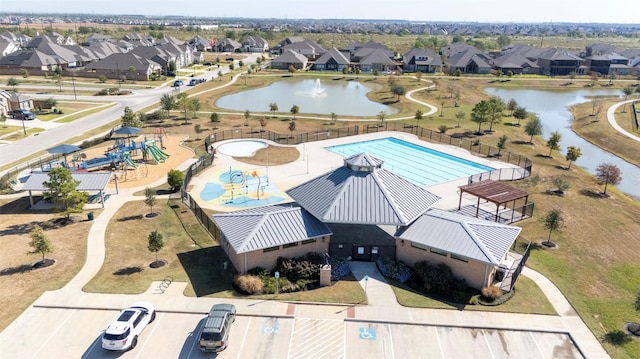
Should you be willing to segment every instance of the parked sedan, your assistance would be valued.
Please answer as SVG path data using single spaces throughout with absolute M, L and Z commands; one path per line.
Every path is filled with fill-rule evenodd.
M 184 85 L 182 84 L 184 84 L 182 80 L 177 80 L 173 83 L 172 87 L 179 87 Z
M 24 120 L 32 120 L 36 119 L 36 115 L 32 112 L 28 110 L 21 109 L 19 110 L 14 110 L 10 113 L 15 119 Z

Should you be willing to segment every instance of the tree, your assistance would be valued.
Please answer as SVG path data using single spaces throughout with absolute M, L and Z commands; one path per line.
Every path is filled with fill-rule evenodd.
M 22 68 L 21 70 L 20 68 L 20 74 L 21 74 L 23 78 L 28 78 L 29 76 L 29 71 L 28 73 L 27 69 Z
M 197 113 L 201 108 L 201 103 L 199 99 L 195 98 L 193 99 L 192 100 L 193 119 L 199 118 L 197 117 Z
M 292 113 L 294 121 L 296 118 L 296 114 L 299 113 L 299 109 L 300 110 L 298 106 L 294 104 L 291 108 L 290 111 Z
M 581 155 L 581 149 L 578 147 L 573 146 L 569 146 L 567 149 L 566 160 L 570 161 L 569 162 L 569 165 L 567 169 L 570 170 L 571 168 L 572 162 L 576 161 Z
M 440 125 L 438 128 L 439 133 L 445 134 L 448 129 L 449 129 L 448 126 L 443 124 L 444 125 Z
M 31 242 L 28 245 L 34 249 L 27 254 L 42 254 L 42 263 L 46 262 L 45 261 L 45 254 L 53 252 L 53 246 L 51 242 L 46 235 L 41 227 L 36 225 L 34 229 L 30 233 Z
M 550 239 L 552 232 L 560 229 L 563 225 L 564 219 L 562 215 L 562 211 L 558 209 L 553 209 L 547 213 L 543 219 L 544 228 L 549 230 L 549 233 L 547 241 L 542 243 L 548 245 L 552 245 Z
M 492 105 L 486 100 L 482 100 L 477 104 L 476 104 L 472 110 L 471 116 L 471 120 L 479 124 L 477 132 L 479 133 L 481 131 L 481 127 L 482 123 L 490 121 L 491 116 L 492 112 Z
M 392 75 L 388 77 L 387 82 L 390 88 L 393 87 L 394 83 L 395 85 L 397 81 L 397 78 L 394 76 Z
M 158 262 L 158 253 L 164 246 L 163 236 L 156 229 L 149 234 L 148 239 L 148 250 L 151 252 L 155 253 L 155 262 L 153 263 L 157 264 Z
M 404 86 L 397 84 L 395 84 L 391 86 L 391 92 L 396 95 L 397 95 L 397 102 L 399 101 L 399 97 L 402 96 L 404 96 L 406 93 L 406 89 Z
M 234 70 L 234 63 L 232 62 L 228 64 L 229 69 L 230 71 Z
M 331 122 L 334 123 L 335 123 L 338 117 L 336 113 L 334 112 L 332 112 L 330 116 L 331 116 Z
M 176 97 L 176 107 L 180 109 L 184 112 L 184 124 L 188 124 L 188 111 L 193 110 L 194 106 L 193 104 L 193 100 L 191 99 L 187 93 L 184 92 L 179 94 Z
M 497 39 L 496 41 L 499 47 L 502 48 L 509 45 L 511 43 L 511 39 L 509 36 L 505 35 L 500 35 Z
M 383 124 L 386 116 L 386 112 L 385 111 L 381 111 L 376 115 L 381 124 Z
M 145 204 L 150 207 L 150 215 L 154 216 L 153 207 L 157 202 L 157 200 L 155 192 L 153 189 L 147 187 L 146 189 L 145 187 Z
M 570 186 L 569 182 L 563 177 L 558 176 L 560 177 L 554 177 L 553 179 L 553 183 L 556 187 L 557 188 L 556 192 L 562 194 L 567 190 Z
M 99 78 L 98 78 L 101 83 L 106 83 L 106 82 L 108 78 L 104 75 L 100 75 Z
M 71 171 L 68 168 L 58 167 L 48 172 L 49 180 L 42 183 L 45 189 L 44 195 L 52 200 L 55 209 L 61 212 L 69 219 L 71 213 L 81 213 L 88 199 L 88 193 L 76 190 L 80 182 L 73 179 Z
M 249 120 L 251 116 L 251 114 L 249 110 L 247 109 L 244 113 L 244 120 L 245 118 L 244 126 L 248 126 L 249 124 Z
M 625 87 L 622 90 L 625 97 L 624 98 L 625 103 L 629 95 L 633 94 L 634 90 L 634 88 L 630 85 Z M 623 109 L 622 112 L 625 113 L 626 113 L 626 103 L 623 105 Z
M 124 114 L 121 118 L 121 123 L 122 127 L 134 127 L 138 128 L 142 127 L 142 122 L 139 117 L 135 114 L 131 108 L 127 106 L 124 110 Z
M 296 71 L 296 70 L 295 66 L 291 65 L 289 65 L 288 70 L 288 71 L 292 76 Z
M 244 62 L 241 60 L 238 61 L 239 68 L 242 68 L 244 66 Z
M 293 133 L 296 129 L 296 122 L 294 121 L 290 121 L 289 124 L 288 128 L 291 133 L 291 137 L 293 137 Z
M 573 70 L 572 72 L 570 72 L 568 76 L 569 76 L 570 81 L 569 84 L 573 84 L 573 80 L 576 78 L 576 74 Z
M 378 69 L 374 69 L 373 72 L 374 78 L 377 78 L 379 75 L 379 71 Z
M 416 79 L 418 82 L 422 80 L 421 79 L 423 74 L 421 71 L 417 71 L 415 74 Z
M 137 75 L 137 71 L 135 67 L 134 66 L 130 66 L 128 69 L 128 75 L 129 79 L 134 80 L 136 79 Z
M 348 67 L 346 66 L 342 68 L 342 73 L 343 75 L 347 75 L 348 73 Z
M 0 113 L 0 122 L 2 122 L 4 128 L 8 127 L 7 126 L 6 124 L 7 118 L 7 117 L 4 113 Z
M 518 104 L 516 100 L 513 98 L 511 98 L 507 103 L 506 108 L 510 111 L 512 116 L 514 115 L 514 111 L 518 108 Z
M 549 139 L 547 140 L 546 145 L 550 150 L 548 157 L 551 157 L 552 151 L 555 150 L 560 151 L 560 146 L 561 134 L 557 131 L 553 131 L 555 132 L 552 132 Z
M 222 71 L 218 71 L 217 76 L 218 74 L 218 78 L 220 79 L 221 82 L 222 80 L 223 75 Z
M 533 114 L 530 119 L 525 126 L 524 130 L 527 135 L 530 135 L 530 139 L 528 143 L 533 144 L 533 136 L 541 135 L 543 130 L 543 126 L 541 121 L 539 117 L 537 115 Z
M 498 151 L 497 156 L 499 157 L 502 150 L 506 148 L 507 139 L 507 135 L 505 134 L 498 139 L 497 145 Z
M 62 91 L 61 87 L 62 83 L 62 76 L 60 74 L 56 73 L 53 76 L 54 81 L 57 86 L 59 87 L 59 91 Z M 15 87 L 14 90 L 15 92 Z
M 13 91 L 15 92 L 19 84 L 18 80 L 12 77 L 7 80 L 7 86 L 9 86 L 13 87 Z
M 528 117 L 528 113 L 525 107 L 520 106 L 516 106 L 518 107 L 513 111 L 512 112 L 513 117 L 517 119 L 518 119 L 518 123 L 515 125 L 520 128 L 520 124 L 521 120 L 525 119 Z
M 167 111 L 167 115 L 169 118 L 170 114 L 170 111 L 175 108 L 176 108 L 176 97 L 173 95 L 166 93 L 167 94 L 163 94 L 161 98 L 160 97 L 161 108 L 166 111 Z
M 609 184 L 615 185 L 619 184 L 622 178 L 621 176 L 621 172 L 619 168 L 613 164 L 607 163 L 603 163 L 598 165 L 596 169 L 596 177 L 605 184 L 603 195 L 607 193 L 607 188 Z
M 212 123 L 216 124 L 220 121 L 218 113 L 214 112 L 210 115 L 210 119 Z
M 278 106 L 277 103 L 274 102 L 269 104 L 270 111 L 273 113 L 273 117 L 276 117 L 275 114 L 278 110 Z
M 458 121 L 458 125 L 455 127 L 461 127 L 461 121 L 466 117 L 466 113 L 463 111 L 458 111 L 455 115 L 455 116 Z
M 492 97 L 489 101 L 490 107 L 490 113 L 489 120 L 490 126 L 489 131 L 492 132 L 492 127 L 494 123 L 499 123 L 502 117 L 503 117 L 504 103 L 500 98 L 496 97 Z
M 173 192 L 177 192 L 181 188 L 184 181 L 184 173 L 181 171 L 173 169 L 168 172 L 168 175 L 167 182 Z
M 55 108 L 57 104 L 57 100 L 51 97 L 45 101 L 45 106 L 46 104 L 47 108 L 51 109 Z
M 416 122 L 418 122 L 418 120 L 424 119 L 423 118 L 424 115 L 422 110 L 418 109 L 418 111 L 417 109 L 414 117 L 417 121 Z

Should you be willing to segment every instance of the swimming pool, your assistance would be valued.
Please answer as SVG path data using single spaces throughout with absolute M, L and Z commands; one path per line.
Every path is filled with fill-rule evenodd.
M 325 148 L 346 158 L 353 155 L 364 152 L 384 161 L 382 167 L 420 186 L 429 186 L 471 176 L 471 175 L 494 170 L 493 168 L 451 155 L 434 150 L 395 138 L 385 138 L 327 147 Z
M 234 157 L 250 157 L 254 155 L 257 150 L 268 147 L 266 143 L 262 141 L 252 140 L 238 140 L 236 141 L 228 142 L 221 145 L 217 147 L 217 152 Z

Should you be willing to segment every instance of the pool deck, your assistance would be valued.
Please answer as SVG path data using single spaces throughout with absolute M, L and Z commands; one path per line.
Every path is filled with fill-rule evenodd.
M 269 179 L 274 182 L 281 191 L 286 191 L 295 186 L 342 166 L 344 160 L 342 156 L 325 149 L 325 147 L 382 138 L 393 137 L 428 148 L 494 168 L 519 168 L 514 165 L 475 156 L 466 150 L 455 146 L 432 143 L 420 140 L 417 136 L 401 132 L 380 132 L 305 143 L 292 146 L 297 148 L 301 156 L 294 162 L 278 166 L 269 166 L 268 171 Z M 199 205 L 203 208 L 224 212 L 235 211 L 243 208 L 226 206 L 202 200 L 200 194 L 204 188 L 210 175 L 222 169 L 232 168 L 247 171 L 257 170 L 263 174 L 267 171 L 266 166 L 256 166 L 237 161 L 230 156 L 222 154 L 217 154 L 212 167 L 192 178 L 190 183 L 193 187 L 190 192 Z M 426 187 L 431 192 L 443 198 L 433 206 L 445 210 L 457 208 L 459 199 L 458 187 L 468 183 L 467 177 L 460 179 Z M 235 139 L 216 143 L 216 147 L 228 142 L 239 141 Z M 260 140 L 278 147 L 282 145 L 266 140 Z M 463 197 L 463 204 L 476 204 Z M 283 203 L 293 201 L 287 198 Z

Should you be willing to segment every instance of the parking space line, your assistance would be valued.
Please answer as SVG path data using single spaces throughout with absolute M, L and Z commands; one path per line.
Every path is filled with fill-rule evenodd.
M 249 320 L 244 332 L 243 337 L 241 343 L 240 350 L 239 350 L 237 358 L 240 358 L 240 356 L 243 352 L 244 345 L 250 326 L 251 328 L 251 323 L 253 319 L 253 317 L 249 317 Z
M 143 344 L 139 350 L 138 348 L 138 353 L 135 357 L 135 358 L 139 358 L 143 351 L 146 345 L 153 336 L 153 334 L 157 328 L 159 320 L 164 316 L 164 313 L 161 313 L 156 319 L 155 321 L 154 321 L 156 325 L 154 325 L 150 333 L 147 335 L 145 340 Z
M 530 331 L 528 332 L 530 336 L 531 337 L 534 344 L 539 353 L 541 358 L 544 358 L 544 355 L 535 338 L 532 332 Z
M 291 333 L 290 337 L 289 346 L 287 353 L 287 358 L 290 358 L 291 356 L 293 342 L 294 332 L 295 334 L 296 324 L 297 320 L 294 318 L 292 325 Z
M 39 356 L 38 353 L 43 350 L 43 349 L 64 326 L 69 319 L 70 319 L 72 315 L 76 313 L 77 311 L 76 309 L 72 309 L 63 321 L 59 323 L 57 327 L 48 337 L 42 344 L 34 354 L 33 356 L 34 358 Z
M 395 359 L 395 353 L 394 348 L 393 337 L 391 328 L 391 324 L 389 322 L 388 327 L 390 341 L 391 357 L 393 359 Z
M 438 332 L 437 327 L 431 327 L 434 329 L 436 336 L 436 337 L 440 351 L 442 359 L 443 358 L 445 358 L 445 356 L 441 342 L 440 337 Z
M 481 332 L 486 343 L 488 348 L 489 352 L 490 353 L 492 358 L 495 358 L 495 356 L 491 347 L 490 343 L 489 343 L 487 335 L 486 330 L 483 329 Z

